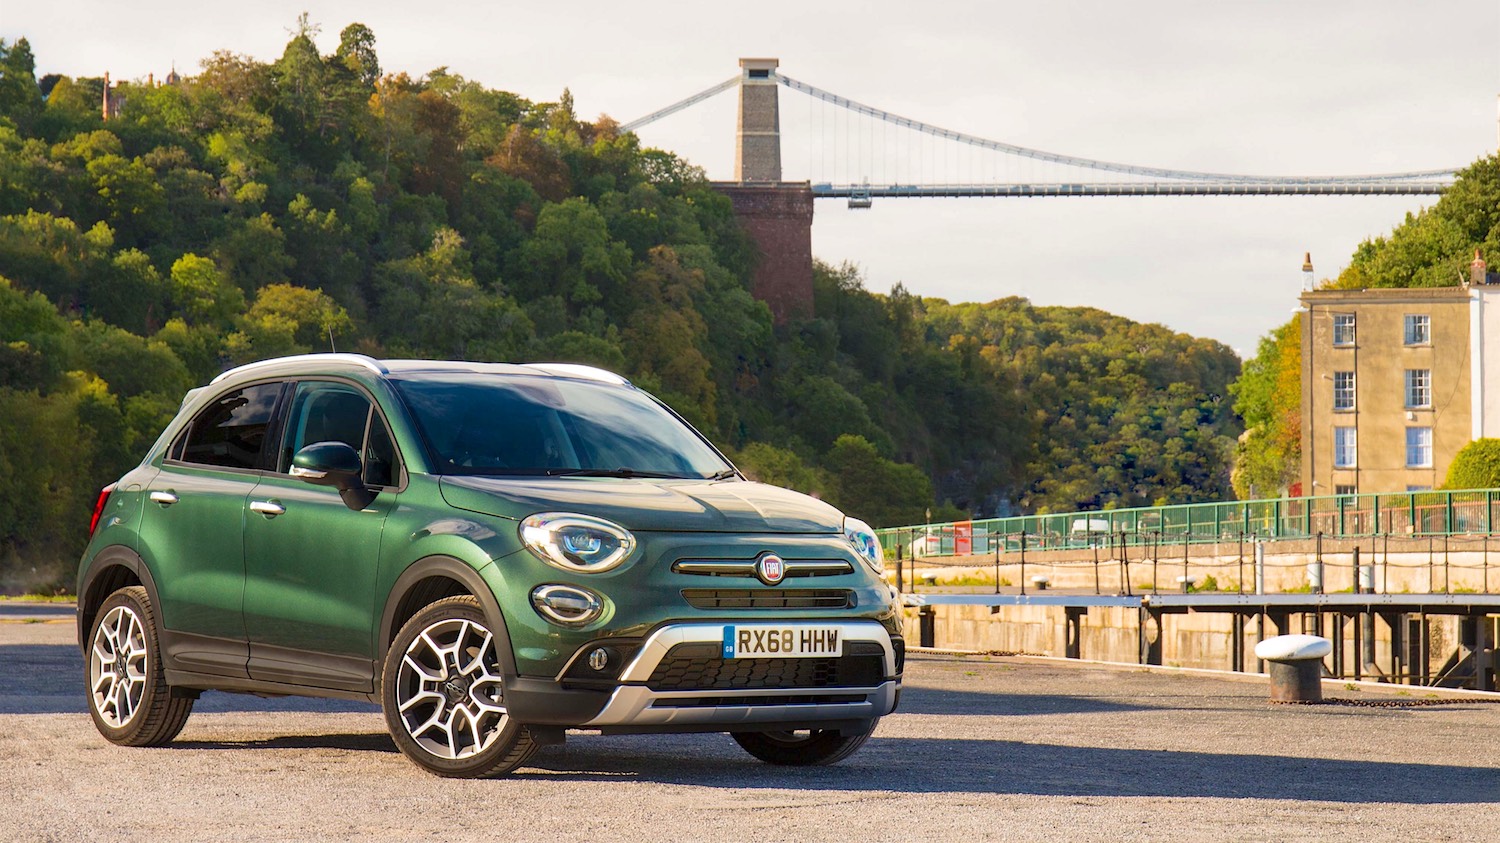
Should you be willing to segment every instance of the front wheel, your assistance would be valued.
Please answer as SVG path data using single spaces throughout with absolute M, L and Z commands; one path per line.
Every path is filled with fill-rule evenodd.
M 86 661 L 90 715 L 100 733 L 112 743 L 129 746 L 158 746 L 170 742 L 182 729 L 193 707 L 193 698 L 174 695 L 165 680 L 158 641 L 157 622 L 148 593 L 141 586 L 130 586 L 112 593 L 99 608 L 89 639 L 90 647 Z
M 505 705 L 496 639 L 475 597 L 465 595 L 440 599 L 420 611 L 402 627 L 387 654 L 382 673 L 382 703 L 388 728 L 399 749 L 412 761 L 431 772 L 445 777 L 472 778 L 503 775 L 522 765 L 538 748 L 528 729 L 511 718 Z
M 810 730 L 730 733 L 734 740 L 751 755 L 768 763 L 791 766 L 820 766 L 834 764 L 850 756 L 866 742 L 874 731 L 878 722 L 877 718 L 868 721 L 864 729 L 854 732 L 835 730 Z

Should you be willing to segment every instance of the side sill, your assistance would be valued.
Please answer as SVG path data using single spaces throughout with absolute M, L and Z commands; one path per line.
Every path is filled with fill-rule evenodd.
M 212 675 L 171 669 L 164 671 L 167 685 L 201 691 L 210 690 L 278 696 L 299 696 L 359 701 L 379 704 L 379 697 L 375 694 L 324 688 L 318 688 L 274 682 Z

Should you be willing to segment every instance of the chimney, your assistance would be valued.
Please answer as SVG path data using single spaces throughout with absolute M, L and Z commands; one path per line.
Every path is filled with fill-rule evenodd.
M 1470 269 L 1469 282 L 1470 286 L 1479 286 L 1487 284 L 1487 266 L 1480 254 L 1480 250 L 1476 248 L 1474 259 L 1470 265 Z
M 105 121 L 109 121 L 110 115 L 109 101 L 110 95 L 110 76 L 107 71 L 103 77 L 103 93 L 101 111 L 101 119 Z
M 1310 292 L 1314 290 L 1315 284 L 1315 279 L 1313 266 L 1310 257 L 1310 251 L 1304 255 L 1304 262 L 1302 266 L 1303 280 L 1303 292 Z

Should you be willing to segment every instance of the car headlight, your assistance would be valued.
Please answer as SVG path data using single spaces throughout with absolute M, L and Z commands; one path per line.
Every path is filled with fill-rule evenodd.
M 519 530 L 523 543 L 542 560 L 560 569 L 584 573 L 600 573 L 617 567 L 629 557 L 636 544 L 633 535 L 622 527 L 605 520 L 582 515 L 555 512 L 532 515 L 522 521 Z
M 846 517 L 844 524 L 844 534 L 857 553 L 873 571 L 880 575 L 884 573 L 882 549 L 873 529 L 866 523 L 859 519 Z

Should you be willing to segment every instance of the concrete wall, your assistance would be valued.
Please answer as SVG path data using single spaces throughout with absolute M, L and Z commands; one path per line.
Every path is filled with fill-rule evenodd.
M 1006 606 L 995 612 L 983 606 L 933 606 L 934 646 L 946 649 L 1067 657 L 1066 612 L 1062 607 Z M 1160 638 L 1162 665 L 1221 670 L 1233 669 L 1234 619 L 1229 613 L 1191 613 L 1159 615 L 1159 620 L 1146 615 L 1146 639 Z M 1137 610 L 1115 607 L 1090 608 L 1080 624 L 1079 656 L 1086 659 L 1141 664 L 1141 615 Z M 1240 632 L 1246 671 L 1257 672 L 1253 649 L 1259 638 L 1288 633 L 1314 633 L 1342 641 L 1346 674 L 1352 676 L 1353 666 L 1360 657 L 1354 646 L 1355 619 L 1338 620 L 1336 616 L 1292 615 L 1285 629 L 1277 629 L 1272 622 L 1248 618 Z M 1459 642 L 1459 621 L 1456 617 L 1432 616 L 1428 618 L 1428 653 L 1434 669 L 1450 656 Z M 1387 671 L 1392 663 L 1390 631 L 1382 619 L 1376 622 L 1376 664 Z M 912 647 L 921 642 L 919 609 L 905 609 L 906 639 Z M 1342 622 L 1341 635 L 1333 627 Z

